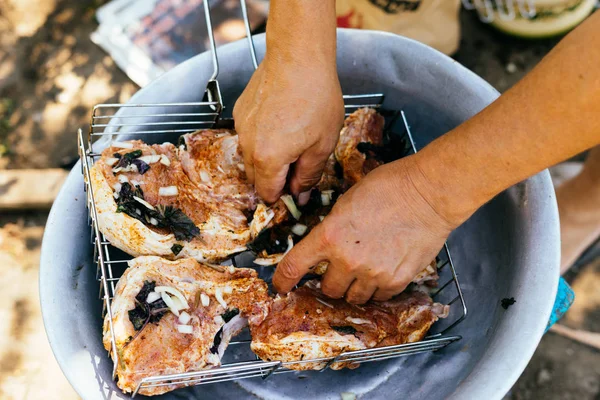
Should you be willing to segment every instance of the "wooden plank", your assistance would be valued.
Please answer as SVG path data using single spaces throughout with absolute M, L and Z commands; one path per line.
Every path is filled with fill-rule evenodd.
M 576 341 L 594 348 L 600 350 L 600 333 L 592 332 L 570 328 L 564 325 L 556 324 L 549 330 L 560 335 Z
M 36 209 L 40 210 L 49 209 L 68 175 L 68 171 L 61 169 L 17 169 L 13 170 L 0 170 L 0 210 L 17 210 Z

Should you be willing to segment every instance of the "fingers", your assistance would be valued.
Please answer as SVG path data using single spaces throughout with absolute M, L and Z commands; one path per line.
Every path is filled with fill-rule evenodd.
M 274 203 L 279 199 L 283 191 L 286 181 L 289 169 L 289 165 L 278 166 L 274 165 L 259 164 L 257 165 L 255 160 L 253 175 L 255 187 L 260 197 L 269 203 Z
M 255 180 L 254 166 L 250 161 L 245 158 L 244 159 L 244 166 L 246 177 L 249 183 L 254 184 Z
M 321 280 L 321 289 L 323 293 L 329 297 L 336 299 L 344 297 L 344 295 L 355 279 L 355 275 L 348 273 L 344 268 L 337 268 L 330 264 L 328 267 L 327 271 Z
M 329 152 L 318 150 L 318 146 L 313 146 L 301 155 L 294 165 L 294 169 L 290 184 L 291 191 L 296 196 L 307 191 L 316 185 L 320 180 L 328 158 L 331 152 Z
M 363 304 L 367 302 L 373 295 L 377 289 L 376 283 L 374 281 L 366 279 L 360 279 L 355 281 L 349 288 L 345 297 L 348 302 L 354 304 Z
M 373 300 L 378 301 L 386 301 L 390 299 L 396 295 L 397 294 L 395 290 L 384 289 L 378 288 L 373 295 Z
M 292 249 L 277 266 L 273 278 L 273 284 L 278 293 L 286 293 L 290 291 L 310 269 L 313 266 L 324 260 L 320 250 L 319 229 L 315 228 L 312 232 L 297 244 Z

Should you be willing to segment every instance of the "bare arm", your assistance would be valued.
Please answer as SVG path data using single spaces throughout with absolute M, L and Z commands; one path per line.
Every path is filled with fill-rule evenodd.
M 318 182 L 327 159 L 335 146 L 343 120 L 344 106 L 336 68 L 336 20 L 334 0 L 272 0 L 270 7 L 269 21 L 267 27 L 267 54 L 234 107 L 234 116 L 249 180 L 254 183 L 260 196 L 268 202 L 275 202 L 281 194 L 291 168 L 290 189 L 296 195 L 307 192 L 299 198 L 301 205 L 308 199 L 308 190 Z
M 521 82 L 478 115 L 432 143 L 417 154 L 378 168 L 343 195 L 325 220 L 287 254 L 276 270 L 273 282 L 279 291 L 288 292 L 313 264 L 325 260 L 331 263 L 322 281 L 322 291 L 333 297 L 346 297 L 350 302 L 362 303 L 371 298 L 386 299 L 402 291 L 417 273 L 422 270 L 437 253 L 450 232 L 464 221 L 478 208 L 504 189 L 545 168 L 600 143 L 600 49 L 600 15 L 595 15 L 566 38 Z
M 593 16 L 558 44 L 546 58 L 523 80 L 475 117 L 427 146 L 418 156 L 418 164 L 431 187 L 444 188 L 433 192 L 445 196 L 431 200 L 441 214 L 450 219 L 454 224 L 461 223 L 465 215 L 482 205 L 498 193 L 529 176 L 592 147 L 600 142 L 600 49 L 600 15 Z M 459 198 L 467 200 L 456 204 L 451 198 Z

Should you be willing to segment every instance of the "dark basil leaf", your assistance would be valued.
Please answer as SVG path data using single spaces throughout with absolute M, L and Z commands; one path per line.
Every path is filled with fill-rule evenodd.
M 226 324 L 228 322 L 237 315 L 239 314 L 239 310 L 236 308 L 232 309 L 228 309 L 223 315 L 222 313 L 222 317 Z
M 176 243 L 171 247 L 171 251 L 172 251 L 174 255 L 178 255 L 181 251 L 183 248 L 183 246 L 181 245 Z
M 132 161 L 131 164 L 136 165 L 140 174 L 142 175 L 146 173 L 150 168 L 150 167 L 147 163 L 142 160 L 138 159 L 136 159 Z
M 221 327 L 215 336 L 214 340 L 213 345 L 210 350 L 211 353 L 216 354 L 218 353 L 218 348 L 222 340 L 222 337 L 223 327 Z
M 160 212 L 162 215 L 161 223 L 168 227 L 174 235 L 177 240 L 189 241 L 200 234 L 200 230 L 188 216 L 180 210 L 172 206 L 160 207 Z
M 143 287 L 135 298 L 141 303 L 147 302 L 146 301 L 146 300 L 149 294 L 150 293 L 154 291 L 156 284 L 155 282 L 151 281 L 144 281 Z
M 338 332 L 342 334 L 348 334 L 353 335 L 357 332 L 355 328 L 351 326 L 332 326 L 331 328 Z
M 256 254 L 257 254 L 264 250 L 269 254 L 276 254 L 285 252 L 287 248 L 287 237 L 289 233 L 285 231 L 285 227 L 278 225 L 272 228 L 265 229 L 250 243 L 247 246 L 249 250 Z
M 116 164 L 114 168 L 125 168 L 131 164 L 133 160 L 141 156 L 143 151 L 138 149 L 131 152 L 125 154 L 121 157 L 116 157 L 119 158 L 119 162 Z
M 129 318 L 133 325 L 135 330 L 138 331 L 142 329 L 148 323 L 158 323 L 168 310 L 167 306 L 162 299 L 157 300 L 152 303 L 147 303 L 146 300 L 149 294 L 154 291 L 156 284 L 154 281 L 144 281 L 143 287 L 141 288 L 139 293 L 135 296 L 136 302 L 136 308 L 128 311 Z
M 138 331 L 144 326 L 148 317 L 148 313 L 142 307 L 138 306 L 134 309 L 128 311 L 129 318 L 135 330 Z

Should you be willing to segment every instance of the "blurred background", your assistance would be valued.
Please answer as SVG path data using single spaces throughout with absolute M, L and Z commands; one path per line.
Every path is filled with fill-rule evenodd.
M 166 70 L 206 48 L 201 1 L 132 0 L 0 0 L 0 288 L 0 399 L 73 399 L 77 397 L 57 366 L 45 336 L 38 299 L 38 265 L 44 225 L 52 202 L 66 175 L 77 159 L 76 132 L 78 128 L 87 129 L 92 107 L 96 104 L 126 102 L 138 89 Z M 560 39 L 560 33 L 578 24 L 594 7 L 557 27 L 553 16 L 596 1 L 540 0 L 541 4 L 552 3 L 554 8 L 538 9 L 530 18 L 548 22 L 543 28 L 523 25 L 523 15 L 532 12 L 526 8 L 514 8 L 516 25 L 510 23 L 509 9 L 490 8 L 491 1 L 464 1 L 459 14 L 460 34 L 453 43 L 438 46 L 503 92 L 512 86 L 537 64 Z M 506 399 L 600 399 L 600 340 L 595 336 L 584 345 L 580 330 L 600 333 L 600 252 L 597 243 L 576 264 L 566 276 L 576 293 L 577 300 L 561 323 L 573 329 L 565 333 L 550 332 L 546 335 L 526 371 Z M 245 32 L 237 10 L 229 1 L 215 1 L 215 28 L 218 44 L 241 38 Z M 249 2 L 250 19 L 255 32 L 264 31 L 268 2 L 258 0 Z M 338 25 L 378 29 L 377 23 L 343 10 L 338 17 Z M 576 173 L 580 167 L 579 158 L 552 170 L 557 184 Z M 371 2 L 391 4 L 420 3 L 415 0 L 406 2 Z

